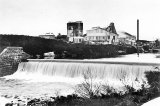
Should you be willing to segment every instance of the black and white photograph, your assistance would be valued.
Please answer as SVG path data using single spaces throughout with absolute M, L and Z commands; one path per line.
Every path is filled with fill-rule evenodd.
M 0 106 L 160 106 L 160 0 L 0 0 Z

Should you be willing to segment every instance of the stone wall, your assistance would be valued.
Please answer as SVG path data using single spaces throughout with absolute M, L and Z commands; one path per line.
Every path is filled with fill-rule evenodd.
M 23 57 L 24 51 L 23 53 L 23 48 L 21 47 L 8 47 L 6 48 L 1 52 L 0 57 L 0 77 L 13 74 L 17 69 L 18 67 L 18 65 L 21 61 Z
M 6 58 L 0 58 L 0 77 L 13 74 L 17 69 L 18 67 L 18 62 L 13 60 L 14 59 Z

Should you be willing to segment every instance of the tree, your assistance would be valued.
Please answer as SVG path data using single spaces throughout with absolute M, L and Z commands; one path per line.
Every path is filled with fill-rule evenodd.
M 66 42 L 67 38 L 67 35 L 61 35 L 61 33 L 58 33 L 57 37 L 56 38 L 61 40 L 65 40 Z
M 157 38 L 155 41 L 156 45 L 156 47 L 160 46 L 160 42 Z

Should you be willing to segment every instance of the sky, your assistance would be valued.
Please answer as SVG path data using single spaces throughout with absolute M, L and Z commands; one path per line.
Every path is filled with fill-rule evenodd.
M 93 27 L 99 26 L 102 27 L 106 27 L 112 22 L 114 22 L 117 31 L 125 31 L 135 36 L 137 32 L 136 23 L 139 18 L 140 26 L 140 40 L 154 40 L 160 37 L 160 0 L 0 0 L 0 34 L 22 34 L 27 35 L 36 36 L 50 32 L 56 35 L 59 33 L 63 34 L 67 34 L 67 22 L 72 21 L 82 21 L 84 28 L 84 33 Z

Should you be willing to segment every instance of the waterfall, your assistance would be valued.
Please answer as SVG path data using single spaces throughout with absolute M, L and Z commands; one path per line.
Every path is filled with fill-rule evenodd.
M 113 63 L 105 62 L 101 62 L 97 61 L 93 62 L 89 61 L 82 61 L 78 62 L 72 61 L 71 62 L 65 61 L 59 62 L 61 61 L 30 61 L 28 62 L 23 62 L 19 64 L 17 72 L 14 74 L 13 75 L 13 76 L 17 76 L 22 78 L 27 79 L 28 77 L 32 79 L 43 80 L 41 81 L 48 79 L 52 81 L 62 81 L 67 82 L 68 80 L 66 79 L 72 79 L 72 81 L 70 80 L 71 83 L 73 83 L 77 81 L 81 81 L 84 77 L 84 75 L 88 75 L 88 76 L 93 78 L 94 79 L 104 81 L 111 81 L 109 82 L 124 80 L 128 81 L 128 83 L 135 82 L 133 81 L 137 80 L 141 82 L 146 80 L 145 76 L 145 72 L 153 70 L 155 68 L 151 65 L 144 65 L 142 64 L 140 65 L 136 63 L 137 64 L 130 63 L 128 64 L 124 63 L 119 63 L 119 64 L 112 62 Z
M 118 58 L 96 59 L 83 60 L 55 59 L 28 59 L 28 62 L 21 62 L 18 67 L 17 71 L 13 74 L 11 75 L 5 76 L 1 78 L 2 86 L 0 90 L 0 92 L 5 92 L 2 94 L 13 95 L 23 95 L 26 97 L 31 96 L 36 97 L 34 96 L 40 97 L 47 94 L 47 95 L 52 96 L 56 91 L 60 91 L 60 94 L 70 94 L 77 91 L 77 88 L 84 84 L 91 84 L 93 89 L 96 89 L 96 87 L 100 87 L 101 93 L 105 92 L 103 87 L 113 87 L 116 92 L 118 92 L 125 93 L 127 89 L 126 89 L 125 85 L 129 85 L 135 88 L 136 89 L 140 89 L 142 83 L 146 82 L 145 87 L 149 87 L 147 82 L 147 78 L 145 76 L 145 72 L 148 71 L 159 71 L 160 67 L 160 62 L 159 58 L 154 58 L 155 55 L 149 56 L 140 55 L 140 57 L 136 58 L 137 57 L 131 58 L 124 58 L 122 57 Z M 88 83 L 82 83 L 86 81 L 90 82 Z

